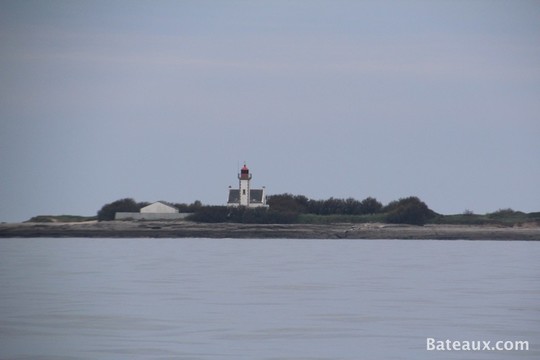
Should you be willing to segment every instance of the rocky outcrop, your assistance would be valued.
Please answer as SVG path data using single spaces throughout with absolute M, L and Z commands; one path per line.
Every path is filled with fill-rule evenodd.
M 183 221 L 106 221 L 102 222 L 92 221 L 76 223 L 30 223 L 0 224 L 0 237 L 69 237 L 130 238 L 140 237 L 161 238 L 277 238 L 304 239 L 415 239 L 468 240 L 540 240 L 540 227 L 508 227 L 453 225 L 430 225 L 422 226 L 381 224 L 377 223 L 359 224 L 342 223 L 338 224 L 246 224 L 226 223 L 206 224 Z

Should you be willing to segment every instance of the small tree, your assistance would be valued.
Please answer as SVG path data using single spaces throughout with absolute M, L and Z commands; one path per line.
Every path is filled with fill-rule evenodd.
M 383 207 L 381 203 L 374 198 L 370 197 L 367 198 L 361 201 L 360 205 L 361 213 L 364 214 L 372 214 L 380 212 L 382 208 Z

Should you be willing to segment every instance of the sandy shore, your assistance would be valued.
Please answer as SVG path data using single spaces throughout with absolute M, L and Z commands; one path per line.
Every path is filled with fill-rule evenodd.
M 142 221 L 136 222 L 124 221 L 94 222 L 75 223 L 16 223 L 0 224 L 0 237 L 81 237 L 104 238 L 128 238 L 141 237 L 164 238 L 280 238 L 303 239 L 428 239 L 501 240 L 540 240 L 540 226 L 517 227 L 474 226 L 458 225 L 432 225 L 422 226 L 379 224 L 334 224 L 322 225 L 300 224 L 233 224 L 227 223 L 205 224 L 182 221 Z

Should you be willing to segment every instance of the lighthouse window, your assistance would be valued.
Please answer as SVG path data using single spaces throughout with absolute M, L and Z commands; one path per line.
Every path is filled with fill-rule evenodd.
M 244 194 L 242 195 L 246 195 L 246 191 L 244 188 L 242 193 Z

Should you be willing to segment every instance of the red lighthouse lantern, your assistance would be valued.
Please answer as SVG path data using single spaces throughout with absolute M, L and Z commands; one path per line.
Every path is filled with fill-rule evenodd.
M 249 172 L 249 170 L 245 163 L 244 165 L 240 172 L 239 177 L 240 180 L 249 180 L 251 179 L 251 175 Z

